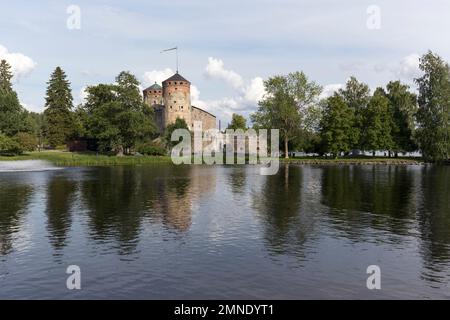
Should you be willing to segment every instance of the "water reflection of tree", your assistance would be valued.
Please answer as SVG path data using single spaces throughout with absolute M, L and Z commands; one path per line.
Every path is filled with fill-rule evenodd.
M 91 176 L 83 181 L 82 190 L 84 202 L 87 207 L 90 221 L 91 234 L 94 239 L 105 239 L 113 237 L 118 239 L 123 254 L 128 254 L 134 251 L 138 243 L 144 220 L 151 223 L 161 222 L 166 229 L 178 232 L 184 232 L 190 228 L 192 217 L 192 205 L 200 193 L 211 191 L 215 180 L 208 176 L 202 176 L 202 172 L 206 170 L 196 169 L 190 166 L 165 166 L 160 166 L 100 168 L 92 171 Z
M 231 188 L 231 191 L 235 194 L 240 194 L 244 191 L 246 183 L 247 173 L 248 167 L 244 166 L 234 166 L 231 168 L 231 172 L 227 175 L 228 183 Z
M 67 234 L 71 228 L 72 220 L 72 211 L 77 189 L 77 181 L 64 174 L 65 175 L 57 175 L 50 178 L 47 187 L 47 205 L 46 209 L 47 219 L 47 226 L 50 236 L 50 242 L 57 250 L 63 248 L 66 244 Z
M 256 210 L 258 215 L 262 220 L 262 225 L 264 229 L 264 235 L 271 252 L 278 253 L 288 253 L 298 255 L 303 255 L 302 249 L 311 230 L 312 225 L 306 212 L 302 212 L 301 207 L 301 198 L 303 175 L 301 167 L 284 165 L 276 175 L 266 176 L 265 181 L 261 189 L 253 194 L 253 206 Z
M 374 166 L 370 167 L 364 166 L 332 166 L 322 168 L 322 203 L 329 207 L 330 221 L 342 227 L 342 229 L 350 233 L 352 238 L 362 239 L 368 234 L 363 231 L 368 227 L 390 231 L 396 234 L 406 234 L 410 232 L 413 225 L 410 219 L 414 217 L 414 207 L 413 172 L 405 166 Z
M 140 170 L 132 167 L 108 167 L 90 171 L 89 177 L 83 180 L 82 187 L 82 193 L 84 202 L 88 209 L 89 221 L 91 232 L 91 236 L 96 240 L 103 240 L 113 237 L 119 241 L 121 249 L 126 254 L 134 251 L 140 230 L 141 224 L 141 220 L 144 215 L 147 202 L 152 198 L 152 188 L 148 188 L 149 181 L 145 180 L 146 176 L 141 174 Z
M 14 234 L 18 232 L 25 214 L 27 205 L 33 192 L 33 188 L 24 182 L 13 182 L 6 178 L 2 177 L 0 184 L 0 255 L 7 255 L 12 251 L 13 247 Z
M 421 245 L 421 250 L 424 260 L 426 268 L 437 271 L 442 271 L 441 267 L 441 263 L 445 263 L 445 271 L 450 257 L 450 168 L 447 166 L 427 166 L 422 169 L 421 182 L 421 194 L 418 215 L 420 232 L 422 240 Z

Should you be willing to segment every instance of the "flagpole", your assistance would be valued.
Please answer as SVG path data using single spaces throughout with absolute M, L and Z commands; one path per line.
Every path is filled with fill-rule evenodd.
M 168 52 L 166 51 L 171 51 L 175 50 L 176 52 L 176 71 L 178 74 L 179 64 L 178 50 L 178 46 L 175 47 L 161 51 L 161 53 Z

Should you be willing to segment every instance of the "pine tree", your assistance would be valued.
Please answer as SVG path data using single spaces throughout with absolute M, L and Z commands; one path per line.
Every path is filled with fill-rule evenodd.
M 25 111 L 19 101 L 17 94 L 13 89 L 12 82 L 13 75 L 11 71 L 11 67 L 6 60 L 1 60 L 0 65 L 0 132 L 10 137 L 11 137 L 21 131 L 27 131 L 25 127 Z
M 0 65 L 0 90 L 3 92 L 7 92 L 12 91 L 12 84 L 11 82 L 13 75 L 11 71 L 11 67 L 6 60 L 1 60 Z
M 73 104 L 73 99 L 70 87 L 70 83 L 66 78 L 65 72 L 59 67 L 57 67 L 50 77 L 46 94 L 46 101 L 44 114 L 45 120 L 45 133 L 49 144 L 54 147 L 64 144 L 69 139 L 73 132 L 73 116 L 72 112 Z

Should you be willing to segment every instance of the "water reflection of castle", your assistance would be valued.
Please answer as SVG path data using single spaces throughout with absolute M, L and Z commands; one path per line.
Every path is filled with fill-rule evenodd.
M 207 196 L 209 193 L 214 192 L 216 185 L 216 176 L 214 170 L 202 169 L 196 166 L 185 167 L 187 175 L 183 177 L 176 176 L 168 179 L 170 180 L 165 182 L 165 187 L 161 189 L 161 194 L 157 197 L 161 200 L 156 202 L 153 210 L 161 213 L 161 220 L 167 225 L 179 231 L 185 231 L 190 228 L 192 221 L 192 214 L 193 208 L 203 196 Z

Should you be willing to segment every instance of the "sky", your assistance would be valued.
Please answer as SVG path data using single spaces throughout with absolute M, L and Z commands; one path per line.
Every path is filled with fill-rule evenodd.
M 444 0 L 349 0 L 343 1 L 321 0 L 237 1 L 187 0 L 154 1 L 150 0 L 111 1 L 44 1 L 2 1 L 0 15 L 0 59 L 6 59 L 13 67 L 15 88 L 24 107 L 32 111 L 40 112 L 44 109 L 46 84 L 52 71 L 59 65 L 66 71 L 73 93 L 75 105 L 83 102 L 85 86 L 113 82 L 116 75 L 124 70 L 132 72 L 141 82 L 142 89 L 175 73 L 176 61 L 174 52 L 160 53 L 164 49 L 179 46 L 179 72 L 192 83 L 191 94 L 192 103 L 214 114 L 226 125 L 234 112 L 247 116 L 257 109 L 257 103 L 264 94 L 263 80 L 271 76 L 297 71 L 304 71 L 308 77 L 324 87 L 323 97 L 330 95 L 345 84 L 348 78 L 353 75 L 373 88 L 384 86 L 391 80 L 402 80 L 415 89 L 413 79 L 420 75 L 419 57 L 430 49 L 450 61 L 450 41 L 446 38 L 450 27 L 450 1 Z

